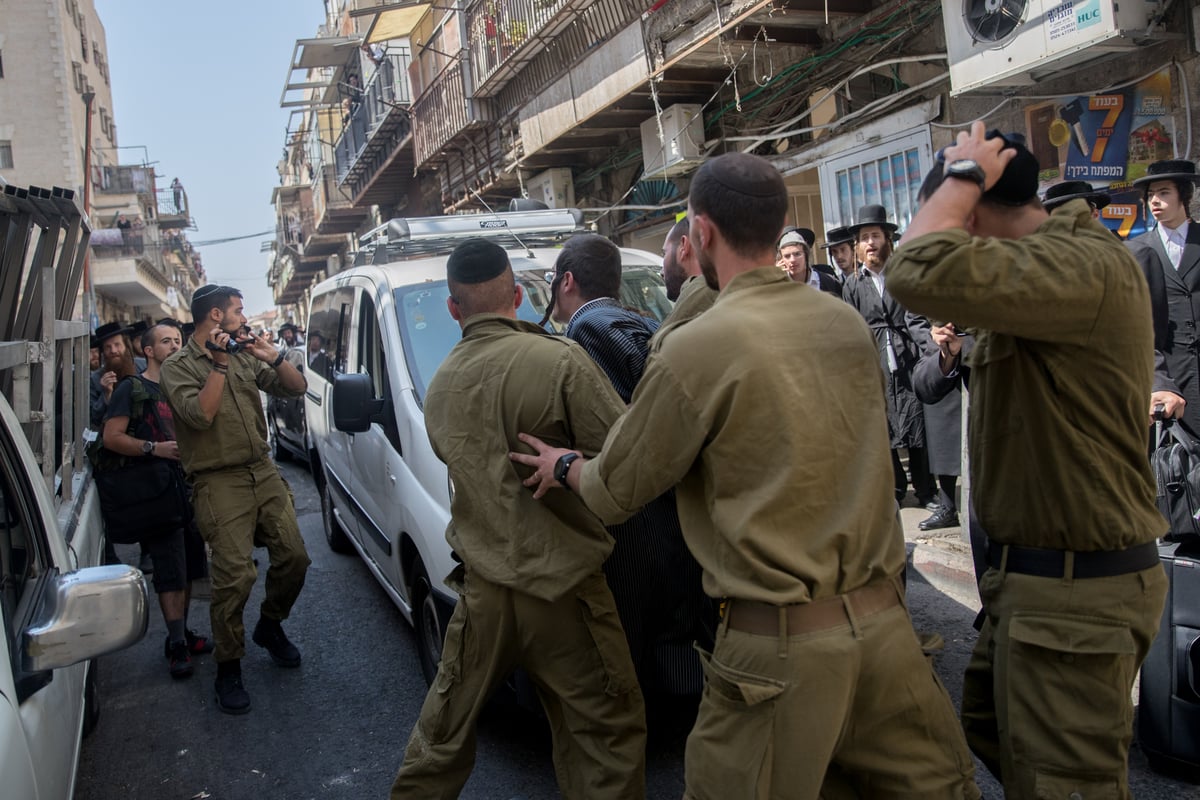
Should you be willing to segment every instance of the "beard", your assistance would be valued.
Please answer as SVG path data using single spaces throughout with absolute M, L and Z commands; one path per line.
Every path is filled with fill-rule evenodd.
M 863 261 L 865 266 L 877 267 L 871 271 L 877 272 L 885 266 L 887 261 L 892 253 L 892 246 L 886 243 L 875 252 L 873 259 L 865 252 Z
M 104 365 L 105 370 L 114 372 L 118 379 L 137 374 L 133 359 L 133 354 L 127 351 L 122 354 L 106 358 Z
M 720 290 L 716 266 L 705 250 L 701 249 L 697 249 L 696 253 L 703 277 L 706 283 L 712 290 L 716 291 Z

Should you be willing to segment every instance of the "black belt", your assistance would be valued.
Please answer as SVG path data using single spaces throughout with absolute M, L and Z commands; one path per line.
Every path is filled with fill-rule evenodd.
M 1161 563 L 1156 542 L 1149 542 L 1123 550 L 1073 552 L 1074 563 L 1072 575 L 1066 575 L 1067 551 L 1006 545 L 996 542 L 988 542 L 987 562 L 990 567 L 1000 569 L 1004 554 L 1007 549 L 1006 571 L 1021 574 L 1044 577 L 1071 577 L 1079 579 L 1109 577 L 1141 571 Z

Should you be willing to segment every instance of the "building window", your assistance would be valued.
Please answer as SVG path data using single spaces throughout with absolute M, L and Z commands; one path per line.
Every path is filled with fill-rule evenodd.
M 81 49 L 83 61 L 86 63 L 89 59 L 88 43 L 87 36 L 85 31 L 81 31 L 80 34 Z
M 857 150 L 827 161 L 820 167 L 820 177 L 824 222 L 829 227 L 853 224 L 857 210 L 865 205 L 882 204 L 902 231 L 907 226 L 917 209 L 917 194 L 924 177 L 932 165 L 932 149 L 928 127 L 907 131 L 878 144 Z
M 0 169 L 12 169 L 14 166 L 12 148 L 12 144 L 10 140 L 0 140 Z
M 0 79 L 4 78 L 3 60 L 2 51 L 0 51 Z

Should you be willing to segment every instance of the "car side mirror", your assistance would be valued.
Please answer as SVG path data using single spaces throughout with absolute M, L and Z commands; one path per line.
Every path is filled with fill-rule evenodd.
M 29 673 L 58 669 L 122 649 L 138 642 L 144 635 L 148 622 L 147 591 L 140 571 L 125 565 L 113 565 L 87 568 L 53 576 L 44 586 L 40 609 L 22 636 L 22 669 Z
M 337 430 L 348 433 L 360 433 L 369 430 L 371 423 L 376 421 L 384 409 L 385 399 L 373 397 L 374 388 L 370 376 L 364 373 L 342 374 L 335 374 L 332 397 L 334 425 Z

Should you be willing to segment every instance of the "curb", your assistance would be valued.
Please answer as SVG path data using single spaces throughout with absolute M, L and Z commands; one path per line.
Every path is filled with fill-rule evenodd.
M 964 539 L 964 533 L 961 527 L 946 528 L 934 531 L 921 531 L 917 525 L 930 514 L 924 508 L 901 508 L 900 513 L 905 535 L 910 569 L 933 587 L 974 611 L 979 610 L 980 604 L 973 562 L 969 546 Z

